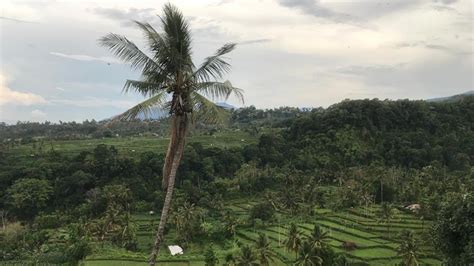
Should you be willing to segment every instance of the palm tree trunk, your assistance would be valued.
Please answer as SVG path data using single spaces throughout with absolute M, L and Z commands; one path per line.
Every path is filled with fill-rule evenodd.
M 171 168 L 178 145 L 177 146 L 178 139 L 177 134 L 178 136 L 177 128 L 178 130 L 179 126 L 177 123 L 179 123 L 178 119 L 175 115 L 172 120 L 172 127 L 171 136 L 166 155 L 162 173 L 162 189 L 166 191 L 168 185 Z
M 170 148 L 169 147 L 168 152 L 173 151 L 172 160 L 170 166 L 169 175 L 167 178 L 167 190 L 156 236 L 153 250 L 150 257 L 149 264 L 150 266 L 154 266 L 156 262 L 156 258 L 159 252 L 163 237 L 164 230 L 168 216 L 172 198 L 176 176 L 177 171 L 184 151 L 185 138 L 188 126 L 188 118 L 186 113 L 182 115 L 176 115 L 173 119 L 171 135 L 170 146 L 174 146 Z M 165 175 L 163 178 L 166 179 Z

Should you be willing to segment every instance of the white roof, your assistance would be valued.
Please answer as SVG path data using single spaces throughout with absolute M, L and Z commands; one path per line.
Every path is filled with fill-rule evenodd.
M 171 255 L 183 254 L 183 250 L 180 246 L 176 245 L 170 245 L 169 247 L 168 245 L 168 249 L 170 250 Z

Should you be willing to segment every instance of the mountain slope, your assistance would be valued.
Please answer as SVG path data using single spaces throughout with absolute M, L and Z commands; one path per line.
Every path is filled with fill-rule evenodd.
M 472 90 L 464 93 L 446 97 L 442 97 L 436 98 L 428 99 L 425 101 L 432 102 L 455 102 L 464 99 L 465 97 L 474 95 L 474 90 Z

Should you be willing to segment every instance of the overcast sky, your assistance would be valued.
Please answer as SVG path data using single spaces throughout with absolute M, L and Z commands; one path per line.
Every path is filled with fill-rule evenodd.
M 199 64 L 202 59 L 227 42 L 239 42 L 236 50 L 229 55 L 233 68 L 227 79 L 245 91 L 245 104 L 263 108 L 286 106 L 309 107 L 328 106 L 345 99 L 375 98 L 384 99 L 421 99 L 452 95 L 473 90 L 473 0 L 346 0 L 329 1 L 307 0 L 206 0 L 170 1 L 180 8 L 190 22 L 193 34 L 195 63 Z M 108 118 L 125 110 L 141 100 L 141 96 L 121 93 L 124 80 L 138 78 L 139 74 L 117 60 L 105 49 L 97 45 L 97 38 L 111 32 L 125 35 L 142 47 L 140 31 L 131 24 L 132 19 L 150 22 L 156 29 L 160 27 L 157 16 L 166 1 L 9 1 L 2 0 L 0 18 L 0 121 L 64 121 Z M 228 102 L 241 107 L 233 98 Z

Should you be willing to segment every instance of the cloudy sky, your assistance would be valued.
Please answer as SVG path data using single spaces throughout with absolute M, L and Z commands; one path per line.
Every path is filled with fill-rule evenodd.
M 265 108 L 284 106 L 312 107 L 327 106 L 345 99 L 373 98 L 386 99 L 419 99 L 445 96 L 473 90 L 473 2 L 469 0 L 226 0 L 191 1 L 170 1 L 180 8 L 191 23 L 194 43 L 194 56 L 197 63 L 227 42 L 238 42 L 238 48 L 229 55 L 234 70 L 227 78 L 236 86 L 245 90 L 245 104 Z M 130 23 L 132 19 L 149 22 L 159 28 L 158 15 L 165 1 L 89 1 L 2 1 L 0 18 L 0 121 L 64 121 L 107 118 L 119 113 L 141 100 L 139 95 L 120 93 L 125 79 L 138 78 L 139 74 L 117 60 L 106 50 L 97 45 L 97 39 L 110 32 L 123 34 L 141 46 L 141 32 Z M 240 106 L 233 98 L 229 103 Z

